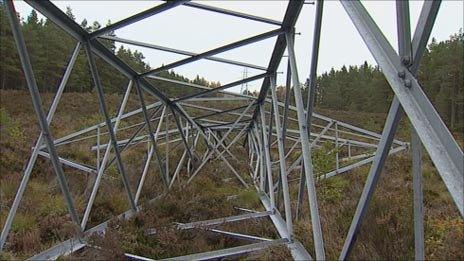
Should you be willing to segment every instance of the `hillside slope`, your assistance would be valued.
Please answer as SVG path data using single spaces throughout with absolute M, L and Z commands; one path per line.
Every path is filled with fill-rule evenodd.
M 182 190 L 180 185 L 160 201 L 150 205 L 135 218 L 128 221 L 114 221 L 105 236 L 93 238 L 94 247 L 75 254 L 71 259 L 101 258 L 106 259 L 122 258 L 125 252 L 157 258 L 161 258 L 240 245 L 244 242 L 212 234 L 207 231 L 193 231 L 179 232 L 172 229 L 172 222 L 185 222 L 236 215 L 238 206 L 262 210 L 254 192 L 241 190 L 220 162 L 212 162 L 194 182 Z M 407 152 L 389 158 L 352 254 L 352 259 L 412 259 L 414 255 L 413 221 L 412 214 L 412 181 L 410 157 Z M 74 232 L 58 184 L 47 160 L 39 158 L 12 229 L 5 252 L 0 259 L 24 258 L 32 255 L 70 237 Z M 21 179 L 23 169 L 39 131 L 28 93 L 19 91 L 0 91 L 1 102 L 0 107 L 0 222 L 2 226 Z M 426 259 L 464 260 L 464 222 L 459 215 L 440 178 L 430 161 L 426 159 L 424 165 L 424 178 Z M 369 168 L 363 167 L 354 171 L 318 184 L 318 197 L 327 255 L 329 260 L 336 260 L 341 249 Z M 92 93 L 65 93 L 52 126 L 56 138 L 99 121 L 97 97 Z M 120 180 L 108 178 L 104 180 L 90 220 L 92 226 L 125 211 L 128 207 Z M 90 178 L 82 173 L 66 168 L 65 170 L 79 214 L 83 212 Z M 380 130 L 385 114 L 357 114 L 329 111 L 321 111 L 338 119 L 347 121 L 369 129 Z M 276 238 L 277 234 L 270 222 L 251 222 L 245 223 L 236 223 L 223 227 L 234 231 Z M 306 218 L 294 224 L 297 237 L 313 256 L 311 230 L 308 210 L 304 209 Z M 285 259 L 290 257 L 285 248 L 274 248 L 269 251 L 253 254 L 247 259 Z M 142 201 L 146 202 L 161 189 L 156 179 L 151 179 Z M 90 156 L 84 152 L 88 147 L 76 147 L 71 151 L 60 151 L 60 153 L 69 153 L 83 161 L 91 161 Z M 122 97 L 115 95 L 107 95 L 107 104 L 114 107 Z M 123 158 L 140 168 L 136 153 Z M 44 93 L 44 107 L 48 107 L 53 95 Z M 149 236 L 144 232 L 155 227 L 157 234 Z M 399 136 L 406 139 L 408 132 L 404 129 Z M 174 161 L 180 150 L 172 149 Z M 241 154 L 241 159 L 246 163 L 247 156 Z M 246 170 L 246 166 L 236 166 L 242 170 Z M 135 106 L 135 101 L 129 103 Z

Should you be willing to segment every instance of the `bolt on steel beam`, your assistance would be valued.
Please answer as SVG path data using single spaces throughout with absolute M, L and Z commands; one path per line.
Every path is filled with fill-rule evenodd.
M 406 67 L 370 16 L 361 3 L 357 1 L 342 1 L 343 6 L 376 60 L 400 103 L 417 132 L 423 144 L 439 172 L 459 211 L 462 217 L 464 215 L 464 175 L 464 154 L 426 95 L 417 81 L 413 73 Z M 406 87 L 405 83 L 410 83 L 410 87 Z M 404 72 L 404 77 L 399 76 Z M 423 31 L 428 32 L 431 28 Z M 422 29 L 417 27 L 416 31 Z

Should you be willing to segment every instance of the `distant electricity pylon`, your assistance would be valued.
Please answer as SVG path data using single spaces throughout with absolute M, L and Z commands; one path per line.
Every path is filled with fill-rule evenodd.
M 242 83 L 240 91 L 241 95 L 242 94 L 248 94 L 249 89 L 248 88 L 248 82 L 243 82 L 245 83 Z M 247 79 L 248 77 L 248 67 L 244 67 L 244 69 L 242 75 L 242 79 Z M 245 93 L 244 92 L 245 90 Z
M 25 1 L 76 40 L 76 44 L 49 110 L 44 109 L 26 44 L 13 0 L 1 1 L 8 17 L 27 85 L 41 130 L 32 149 L 19 186 L 0 234 L 0 250 L 13 248 L 6 242 L 38 156 L 50 160 L 76 231 L 74 236 L 30 258 L 34 260 L 51 260 L 93 246 L 89 240 L 93 234 L 105 234 L 109 219 L 97 225 L 92 214 L 99 205 L 94 201 L 111 164 L 116 167 L 130 208 L 118 215 L 118 220 L 134 218 L 144 207 L 139 201 L 149 184 L 144 186 L 146 176 L 156 179 L 163 188 L 147 203 L 164 201 L 166 193 L 186 193 L 171 188 L 176 181 L 180 190 L 199 176 L 210 173 L 202 168 L 213 160 L 222 160 L 225 169 L 218 170 L 236 178 L 234 186 L 255 190 L 262 204 L 261 211 L 237 208 L 239 215 L 176 224 L 176 230 L 202 229 L 253 243 L 222 249 L 174 257 L 178 260 L 220 259 L 250 253 L 277 245 L 286 246 L 295 260 L 326 260 L 325 249 L 333 253 L 333 242 L 325 244 L 320 220 L 316 182 L 339 175 L 348 175 L 350 170 L 365 165 L 371 166 L 338 259 L 346 260 L 350 255 L 365 218 L 382 174 L 388 155 L 410 149 L 412 156 L 411 173 L 405 172 L 412 180 L 415 259 L 424 260 L 424 211 L 422 153 L 426 151 L 454 201 L 460 214 L 464 217 L 464 153 L 417 81 L 418 69 L 442 1 L 424 1 L 415 31 L 411 32 L 408 1 L 396 0 L 396 16 L 399 52 L 393 47 L 361 1 L 339 1 L 383 73 L 394 94 L 382 133 L 377 133 L 313 112 L 324 0 L 316 0 L 310 70 L 307 97 L 303 97 L 297 62 L 294 36 L 296 22 L 305 1 L 288 1 L 284 17 L 276 20 L 185 0 L 167 1 L 93 32 L 88 32 L 49 0 Z M 272 25 L 275 29 L 198 53 L 110 36 L 106 34 L 181 5 Z M 79 54 L 87 62 L 104 121 L 59 137 L 50 126 Z M 184 82 L 162 77 L 162 73 L 202 59 L 245 67 L 241 80 L 214 87 Z M 139 73 L 99 40 L 109 40 L 188 56 L 180 60 Z M 221 53 L 270 38 L 276 39 L 267 67 L 218 57 Z M 103 60 L 128 79 L 124 97 L 118 107 L 108 108 L 96 58 Z M 267 218 L 279 234 L 275 239 L 210 228 L 221 224 L 252 219 L 257 222 Z M 69 168 L 94 175 L 92 190 L 83 213 L 75 207 L 75 196 L 70 189 L 71 184 Z M 313 165 L 314 150 L 329 145 L 333 147 L 333 166 L 329 173 L 320 173 Z M 285 103 L 277 99 L 276 73 L 286 50 L 288 55 L 286 92 Z M 149 147 L 140 168 L 138 183 L 130 182 L 134 169 L 121 154 L 129 150 L 142 153 L 146 143 Z M 312 240 L 310 252 L 298 240 L 293 224 L 302 218 L 310 220 L 310 231 L 301 236 Z M 81 162 L 62 153 L 72 142 L 88 148 L 87 154 L 94 158 Z M 186 87 L 180 97 L 169 98 L 152 79 Z M 411 123 L 411 143 L 396 140 L 395 136 L 402 117 Z M 239 94 L 225 90 L 241 85 L 241 92 L 248 91 L 248 83 L 261 80 L 258 96 Z M 170 153 L 177 144 L 184 149 L 176 168 L 170 168 Z M 134 90 L 137 94 L 138 108 L 127 102 Z M 152 260 L 146 257 L 124 253 L 129 259 Z M 248 67 L 260 74 L 248 77 Z M 110 117 L 112 111 L 118 111 L 117 116 Z M 155 160 L 158 168 L 152 167 Z M 166 155 L 163 161 L 159 155 Z M 244 223 L 243 228 L 252 224 Z

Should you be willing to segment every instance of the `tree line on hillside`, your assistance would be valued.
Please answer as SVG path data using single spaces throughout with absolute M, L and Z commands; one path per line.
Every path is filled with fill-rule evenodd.
M 76 44 L 75 40 L 48 19 L 39 19 L 36 11 L 33 10 L 25 19 L 21 19 L 22 30 L 40 92 L 51 92 L 55 91 L 62 77 Z M 26 82 L 22 72 L 19 58 L 3 4 L 0 3 L 0 74 L 0 89 L 26 89 Z M 92 91 L 93 85 L 84 48 L 80 52 L 68 81 L 65 91 L 70 92 L 87 92 Z M 97 57 L 96 61 L 103 87 L 105 92 L 123 92 L 127 85 L 128 79 L 104 61 Z M 145 72 L 151 69 L 141 52 L 122 46 L 116 47 L 115 41 L 99 40 L 117 56 L 138 72 Z M 149 79 L 153 84 L 169 97 L 177 97 L 196 92 L 191 88 L 186 88 L 182 85 L 170 83 L 164 81 Z M 163 71 L 158 76 L 184 82 L 189 82 L 210 87 L 220 86 L 220 82 L 210 82 L 199 76 L 191 80 L 172 71 Z M 90 33 L 103 27 L 98 21 L 90 23 L 85 19 L 79 24 Z M 70 7 L 67 7 L 66 14 L 75 21 L 75 18 Z M 115 36 L 113 31 L 108 35 Z
M 426 50 L 420 64 L 418 79 L 424 91 L 447 125 L 451 130 L 463 132 L 464 126 L 464 81 L 463 77 L 464 61 L 464 35 L 462 29 L 445 41 L 439 42 L 433 39 Z M 393 98 L 393 93 L 380 68 L 364 62 L 361 66 L 343 66 L 339 69 L 332 69 L 317 77 L 315 107 L 337 110 L 343 110 L 365 112 L 387 112 Z M 282 102 L 285 98 L 285 88 L 280 86 L 277 93 Z M 307 88 L 302 89 L 305 104 L 307 97 Z M 293 95 L 290 100 L 294 103 Z
M 464 35 L 462 29 L 457 33 L 453 35 L 447 41 L 437 42 L 434 38 L 428 47 L 421 62 L 418 78 L 424 90 L 448 126 L 453 130 L 462 130 L 464 126 L 464 108 L 463 59 Z M 379 66 L 372 66 L 366 62 L 359 66 L 344 66 L 339 69 L 333 69 L 318 76 L 315 103 L 317 107 L 339 110 L 344 110 L 368 112 L 387 112 L 391 102 L 393 94 Z M 22 29 L 40 91 L 49 92 L 55 91 L 63 74 L 76 43 L 73 39 L 48 19 L 39 19 L 36 12 L 32 11 L 26 18 L 21 20 Z M 22 71 L 8 20 L 5 16 L 4 7 L 0 1 L 0 89 L 26 89 L 26 83 Z M 81 50 L 67 85 L 66 91 L 73 92 L 91 92 L 93 87 L 85 51 Z M 97 58 L 97 65 L 105 92 L 123 92 L 129 80 L 101 59 Z M 121 45 L 117 48 L 114 41 L 100 40 L 116 55 L 138 72 L 144 72 L 151 69 L 142 53 L 130 49 Z M 196 92 L 196 90 L 184 86 L 163 81 L 149 79 L 152 83 L 169 97 L 178 97 Z M 210 82 L 199 76 L 191 80 L 172 71 L 164 71 L 159 76 L 184 82 L 189 82 L 205 86 L 214 87 L 220 86 L 220 82 Z M 84 29 L 90 32 L 97 30 L 103 26 L 97 22 L 90 23 L 84 19 L 80 24 Z M 283 101 L 285 92 L 283 87 L 279 87 L 278 95 Z M 71 19 L 75 20 L 72 10 L 68 6 L 66 13 Z M 303 88 L 303 93 L 306 98 L 307 88 Z M 108 34 L 114 36 L 114 31 Z

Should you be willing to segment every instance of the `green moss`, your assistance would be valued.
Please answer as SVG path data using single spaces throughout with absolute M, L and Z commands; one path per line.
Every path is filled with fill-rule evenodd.
M 8 252 L 3 251 L 1 252 L 0 253 L 0 261 L 15 260 L 17 259 L 13 254 Z
M 1 182 L 0 185 L 0 198 L 10 198 L 14 196 L 17 190 L 17 184 L 13 182 Z
M 2 132 L 2 136 L 5 135 L 9 137 L 11 141 L 18 142 L 22 142 L 25 140 L 25 136 L 19 123 L 14 119 L 10 116 L 4 108 L 0 108 L 0 125 Z M 2 137 L 3 140 L 6 137 Z
M 325 180 L 321 183 L 322 188 L 321 189 L 322 192 L 321 199 L 327 201 L 334 203 L 341 200 L 344 194 L 344 190 L 349 186 L 349 182 L 343 177 L 336 176 L 329 179 Z
M 36 219 L 32 216 L 34 215 L 27 214 L 17 213 L 13 221 L 13 223 L 11 229 L 14 233 L 25 233 L 25 232 L 37 229 Z
M 260 200 L 258 195 L 256 191 L 251 189 L 247 189 L 249 190 L 244 190 L 240 192 L 239 191 L 238 198 L 239 204 L 242 206 L 248 206 L 252 207 L 259 206 L 260 204 Z
M 63 198 L 58 196 L 50 196 L 41 204 L 38 211 L 41 216 L 51 215 L 58 216 L 65 215 L 67 212 L 67 207 L 65 202 Z

